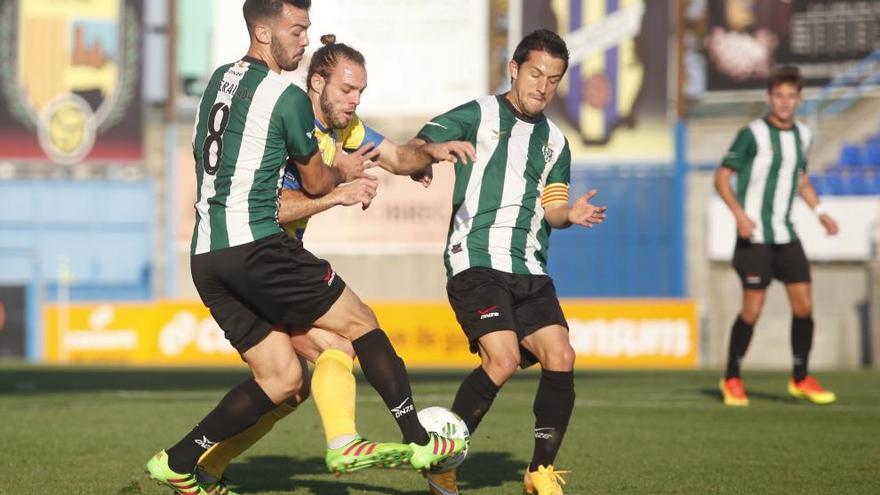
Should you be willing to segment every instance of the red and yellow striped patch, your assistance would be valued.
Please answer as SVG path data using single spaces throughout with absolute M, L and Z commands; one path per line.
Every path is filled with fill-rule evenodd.
M 541 201 L 542 207 L 546 208 L 548 205 L 558 203 L 563 203 L 567 205 L 569 200 L 569 185 L 562 183 L 553 183 L 545 186 L 541 196 Z

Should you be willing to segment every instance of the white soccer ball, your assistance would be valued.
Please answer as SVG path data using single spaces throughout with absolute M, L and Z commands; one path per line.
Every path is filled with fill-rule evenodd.
M 456 468 L 465 460 L 468 450 L 467 441 L 469 437 L 469 432 L 467 427 L 463 420 L 457 415 L 444 407 L 434 406 L 422 409 L 418 413 L 418 419 L 428 432 L 433 432 L 448 438 L 464 441 L 466 446 L 463 451 L 443 461 L 430 469 L 432 472 L 439 473 L 446 472 Z

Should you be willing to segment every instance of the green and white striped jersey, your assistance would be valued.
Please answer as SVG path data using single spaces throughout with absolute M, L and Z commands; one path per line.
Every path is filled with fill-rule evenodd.
M 722 162 L 723 166 L 733 169 L 737 172 L 736 196 L 739 203 L 746 213 L 757 225 L 751 240 L 756 243 L 773 244 L 783 244 L 797 240 L 797 235 L 789 218 L 800 175 L 806 172 L 806 159 L 812 139 L 811 132 L 807 126 L 796 121 L 790 130 L 779 129 L 764 119 L 756 119 L 740 131 Z
M 547 184 L 564 184 L 567 188 L 570 178 L 570 150 L 566 138 L 557 126 L 544 116 L 530 118 L 517 112 L 503 95 L 483 97 L 460 106 L 431 120 L 420 130 L 419 137 L 431 142 L 462 140 L 474 144 L 477 158 L 474 164 L 456 164 L 452 214 L 444 258 L 449 277 L 472 267 L 486 267 L 509 273 L 522 274 L 545 274 L 551 227 L 544 218 L 541 195 Z
M 196 165 L 197 186 L 196 221 L 191 247 L 193 255 L 243 244 L 283 231 L 277 222 L 278 193 L 287 157 L 303 162 L 318 150 L 314 134 L 314 116 L 311 104 L 305 92 L 268 68 L 262 61 L 246 57 L 236 63 L 224 65 L 215 70 L 199 105 L 193 132 L 193 152 Z

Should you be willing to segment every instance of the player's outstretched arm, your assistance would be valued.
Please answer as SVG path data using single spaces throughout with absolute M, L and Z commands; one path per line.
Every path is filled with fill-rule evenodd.
M 382 168 L 396 175 L 412 175 L 421 173 L 433 163 L 446 161 L 457 162 L 464 164 L 475 159 L 475 152 L 472 143 L 461 141 L 453 141 L 442 143 L 428 143 L 420 139 L 414 139 L 404 145 L 399 145 L 385 138 L 379 147 L 379 163 Z
M 814 212 L 828 235 L 836 235 L 839 230 L 837 222 L 825 209 L 821 203 L 819 197 L 814 188 L 809 178 L 806 174 L 801 174 L 798 181 L 798 187 L 799 193 L 806 203 Z
M 545 218 L 552 228 L 561 229 L 567 228 L 573 225 L 578 225 L 590 228 L 601 223 L 605 220 L 607 213 L 607 206 L 597 206 L 590 203 L 590 200 L 597 194 L 597 190 L 592 190 L 578 199 L 570 206 L 565 202 L 555 202 L 545 206 Z
M 349 183 L 338 186 L 325 195 L 318 197 L 309 196 L 301 191 L 290 189 L 281 189 L 280 202 L 278 213 L 278 220 L 279 224 L 285 224 L 309 217 L 327 210 L 335 206 L 351 206 L 359 203 L 366 209 L 376 194 L 378 183 L 374 177 L 366 175 Z

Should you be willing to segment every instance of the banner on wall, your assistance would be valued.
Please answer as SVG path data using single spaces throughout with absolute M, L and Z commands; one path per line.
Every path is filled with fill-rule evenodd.
M 880 11 L 880 0 L 718 0 L 693 6 L 690 15 L 696 25 L 701 36 L 700 49 L 706 56 L 706 91 L 764 89 L 771 70 L 777 65 L 794 64 L 800 68 L 807 86 L 824 86 L 875 50 L 880 49 L 880 33 L 877 22 Z
M 377 168 L 369 172 L 378 178 L 380 193 L 376 196 L 367 211 L 358 206 L 332 208 L 311 218 L 305 233 L 304 244 L 308 249 L 321 255 L 334 254 L 367 254 L 434 253 L 439 256 L 444 248 L 451 215 L 451 200 L 454 178 L 451 164 L 443 163 L 434 166 L 434 176 L 430 187 L 426 188 L 407 177 L 396 176 Z M 195 222 L 194 204 L 196 197 L 196 184 L 191 147 L 187 144 L 178 146 L 176 166 L 173 170 L 175 251 L 188 253 Z
M 242 362 L 206 309 L 199 303 L 166 302 L 146 304 L 114 304 L 50 306 L 44 316 L 44 359 L 50 363 L 98 363 L 152 365 L 234 365 Z M 577 354 L 576 363 L 577 368 L 695 368 L 698 364 L 698 331 L 695 302 L 687 300 L 675 301 L 605 300 L 599 301 L 562 301 L 568 319 L 572 344 Z M 379 303 L 371 305 L 396 348 L 409 367 L 442 368 L 474 367 L 479 359 L 469 352 L 467 341 L 448 305 L 440 302 L 409 303 Z
M 0 358 L 7 357 L 25 357 L 25 338 L 27 325 L 26 316 L 26 288 L 22 286 L 0 286 Z
M 136 0 L 0 0 L 0 94 L 0 158 L 27 161 L 47 161 L 66 164 L 82 162 L 137 162 L 142 160 L 141 66 L 142 62 L 142 1 Z
M 338 42 L 349 44 L 365 56 L 370 82 L 359 109 L 360 115 L 407 116 L 431 117 L 488 92 L 489 0 L 336 0 L 312 2 L 310 12 L 309 45 L 297 71 L 288 75 L 298 84 L 303 86 L 311 54 L 321 46 L 320 37 L 325 34 L 335 34 Z M 213 0 L 210 45 L 179 46 L 189 57 L 210 58 L 212 68 L 234 61 L 247 51 L 248 39 L 240 8 L 228 8 L 228 0 Z M 210 48 L 211 53 L 192 53 L 191 49 Z M 211 74 L 204 74 L 206 83 Z M 197 9 L 194 14 L 204 15 Z
M 637 0 L 545 0 L 523 2 L 523 36 L 540 27 L 554 30 L 564 37 L 570 52 L 570 66 L 560 84 L 556 101 L 573 132 L 566 132 L 572 147 L 573 158 L 583 160 L 599 159 L 606 160 L 609 156 L 630 159 L 642 157 L 653 161 L 671 158 L 673 153 L 672 138 L 667 121 L 668 87 L 667 83 L 669 22 L 669 2 Z M 572 134 L 580 136 L 580 140 L 573 139 Z

